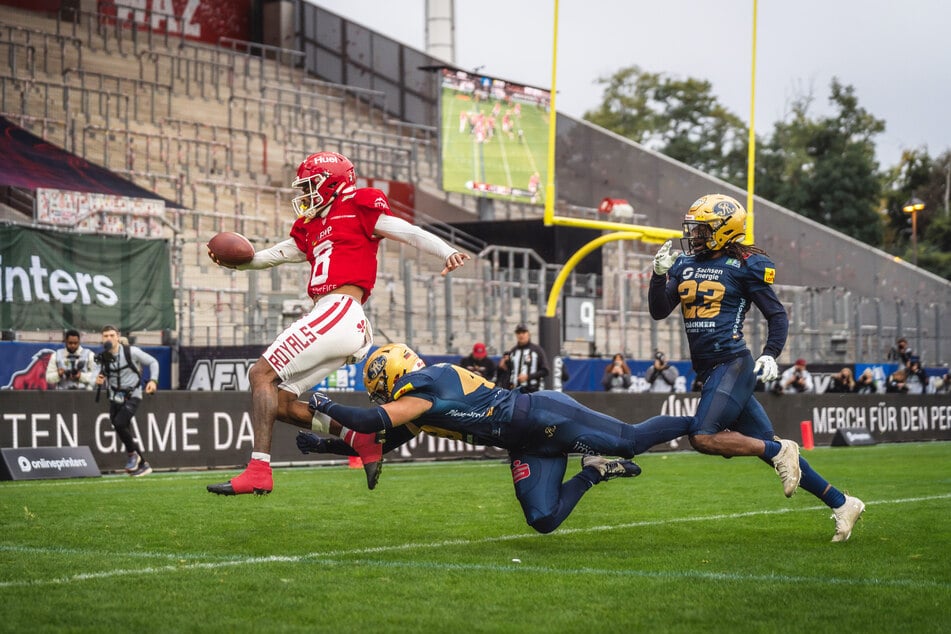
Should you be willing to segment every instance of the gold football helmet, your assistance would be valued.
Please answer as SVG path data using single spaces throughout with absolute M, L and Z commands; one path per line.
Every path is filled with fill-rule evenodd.
M 365 364 L 364 371 L 364 381 L 366 390 L 372 401 L 378 404 L 389 403 L 392 399 L 393 389 L 396 381 L 409 372 L 423 368 L 425 364 L 416 353 L 404 344 L 392 343 L 381 347 L 369 356 Z
M 747 214 L 743 206 L 734 198 L 720 194 L 705 195 L 693 203 L 684 218 L 681 245 L 684 252 L 689 255 L 701 255 L 711 251 L 722 250 L 727 244 L 744 239 L 745 235 Z

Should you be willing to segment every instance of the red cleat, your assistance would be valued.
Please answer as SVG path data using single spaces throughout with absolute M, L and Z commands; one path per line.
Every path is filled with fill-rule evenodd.
M 357 452 L 363 463 L 369 489 L 373 490 L 378 482 L 382 468 L 382 453 L 383 445 L 377 441 L 377 434 L 358 433 L 351 430 L 345 436 L 344 441 Z
M 270 464 L 261 460 L 252 459 L 243 473 L 233 478 L 229 482 L 209 485 L 205 488 L 210 492 L 222 495 L 228 495 L 251 494 L 262 495 L 270 493 L 273 488 L 273 482 Z

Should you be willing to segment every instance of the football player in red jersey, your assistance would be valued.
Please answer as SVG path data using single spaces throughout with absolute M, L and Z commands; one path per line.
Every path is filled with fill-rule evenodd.
M 268 268 L 285 263 L 310 262 L 311 272 L 307 293 L 315 301 L 312 310 L 281 333 L 249 371 L 252 401 L 253 451 L 246 471 L 227 482 L 206 487 L 211 492 L 225 495 L 269 493 L 273 488 L 270 455 L 273 422 L 276 418 L 325 433 L 336 433 L 355 448 L 363 460 L 371 489 L 378 478 L 382 452 L 373 435 L 357 433 L 339 426 L 324 415 L 312 415 L 306 404 L 296 399 L 342 365 L 361 362 L 372 347 L 372 330 L 362 307 L 371 294 L 376 279 L 378 245 L 383 238 L 395 239 L 441 258 L 445 264 L 443 275 L 463 265 L 468 256 L 434 235 L 393 215 L 384 192 L 371 188 L 357 188 L 353 163 L 335 152 L 318 152 L 307 157 L 299 166 L 293 187 L 302 192 L 292 200 L 297 219 L 290 230 L 290 238 L 269 248 L 257 252 L 250 263 L 233 267 L 240 270 Z

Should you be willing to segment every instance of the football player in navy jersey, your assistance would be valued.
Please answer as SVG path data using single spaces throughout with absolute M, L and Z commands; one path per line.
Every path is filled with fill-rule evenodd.
M 657 252 L 649 288 L 649 310 L 655 320 L 665 319 L 677 306 L 681 307 L 692 363 L 702 386 L 691 443 L 699 452 L 727 456 L 756 456 L 773 465 L 783 481 L 785 496 L 790 497 L 800 485 L 833 509 L 836 527 L 832 542 L 846 541 L 864 509 L 863 501 L 844 494 L 821 477 L 800 455 L 795 441 L 775 439 L 772 425 L 762 405 L 752 396 L 758 374 L 764 383 L 778 378 L 776 359 L 785 345 L 788 328 L 788 315 L 772 288 L 776 267 L 760 248 L 741 244 L 746 232 L 746 211 L 739 202 L 728 196 L 716 194 L 701 197 L 690 208 L 683 221 L 682 256 L 673 255 L 669 240 Z M 756 305 L 768 322 L 767 342 L 755 364 L 743 338 L 743 322 L 751 305 Z
M 364 380 L 369 396 L 380 406 L 373 408 L 351 407 L 332 402 L 325 394 L 315 393 L 310 399 L 310 409 L 327 415 L 352 430 L 363 433 L 385 432 L 387 452 L 421 431 L 474 444 L 494 446 L 507 450 L 516 494 L 529 525 L 543 534 L 556 530 L 591 487 L 605 480 L 639 475 L 641 468 L 629 459 L 655 445 L 690 433 L 694 417 L 657 416 L 633 426 L 585 407 L 564 393 L 545 390 L 533 393 L 504 389 L 461 367 L 444 363 L 426 367 L 414 352 L 403 344 L 388 344 L 370 355 L 364 369 Z M 298 447 L 305 452 L 335 451 L 322 438 L 303 430 L 298 437 Z M 563 483 L 569 453 L 583 453 L 580 472 Z M 601 455 L 622 457 L 610 461 Z

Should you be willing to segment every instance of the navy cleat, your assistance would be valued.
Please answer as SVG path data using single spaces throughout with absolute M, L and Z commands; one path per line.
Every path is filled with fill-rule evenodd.
M 641 469 L 637 464 L 632 461 L 624 459 L 609 460 L 601 456 L 594 455 L 582 456 L 581 463 L 582 468 L 591 467 L 597 470 L 601 477 L 601 481 L 609 480 L 622 477 L 634 477 L 641 474 Z

